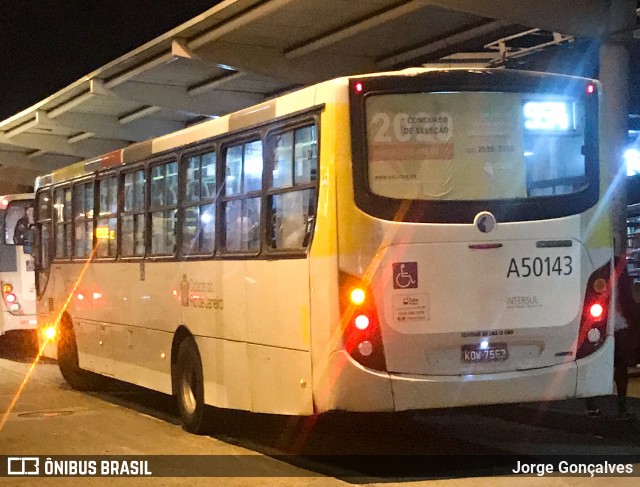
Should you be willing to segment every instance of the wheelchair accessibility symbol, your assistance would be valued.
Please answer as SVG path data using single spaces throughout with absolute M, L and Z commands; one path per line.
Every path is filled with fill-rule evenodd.
M 394 289 L 401 289 L 418 288 L 418 275 L 417 262 L 403 262 L 401 263 L 393 263 L 393 285 Z

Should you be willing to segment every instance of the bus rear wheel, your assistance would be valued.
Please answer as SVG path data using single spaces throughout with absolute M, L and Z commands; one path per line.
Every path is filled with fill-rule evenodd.
M 183 340 L 179 347 L 176 360 L 174 374 L 176 396 L 180 415 L 185 430 L 191 433 L 198 434 L 205 433 L 205 410 L 202 363 L 196 343 L 191 336 Z
M 71 387 L 77 390 L 84 391 L 90 390 L 98 388 L 98 383 L 96 375 L 84 370 L 79 367 L 78 352 L 76 339 L 72 324 L 67 319 L 61 324 L 60 331 L 60 335 L 57 346 L 57 359 L 59 368 L 64 379 Z

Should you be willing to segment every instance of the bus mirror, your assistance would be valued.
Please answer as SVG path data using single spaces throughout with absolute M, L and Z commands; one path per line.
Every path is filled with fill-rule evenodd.
M 34 230 L 33 228 L 30 228 L 25 231 L 23 242 L 22 244 L 23 246 L 23 251 L 24 253 L 29 255 L 33 255 Z

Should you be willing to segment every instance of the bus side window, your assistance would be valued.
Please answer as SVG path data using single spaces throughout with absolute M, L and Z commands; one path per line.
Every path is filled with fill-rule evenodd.
M 295 191 L 273 196 L 272 201 L 273 227 L 272 231 L 273 239 L 272 244 L 273 248 L 282 249 L 297 249 L 307 247 L 314 219 L 315 203 L 315 193 L 313 189 L 307 190 Z
M 175 253 L 176 241 L 177 195 L 177 162 L 174 161 L 152 167 L 151 172 L 151 245 L 150 254 L 155 255 L 171 255 Z
M 314 224 L 317 194 L 317 131 L 314 124 L 273 136 L 272 142 L 274 150 L 272 164 L 269 208 L 271 212 L 269 233 L 271 248 L 281 250 L 297 250 L 307 248 L 310 242 Z
M 260 232 L 261 210 L 261 200 L 263 165 L 263 145 L 261 140 L 256 140 L 239 145 L 230 147 L 226 153 L 225 196 L 226 200 L 223 205 L 224 233 L 225 250 L 233 252 L 256 252 L 260 250 L 261 237 Z
M 117 180 L 115 175 L 98 180 L 99 201 L 98 214 L 98 219 L 96 225 L 97 257 L 115 257 L 117 249 Z
M 144 256 L 145 250 L 145 207 L 146 181 L 144 168 L 133 172 L 125 173 L 123 178 L 124 188 L 124 198 L 123 213 L 121 216 L 121 255 L 124 257 L 139 257 Z

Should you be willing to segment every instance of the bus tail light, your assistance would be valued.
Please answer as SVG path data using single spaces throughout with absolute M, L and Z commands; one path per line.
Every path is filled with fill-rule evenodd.
M 342 335 L 344 348 L 357 362 L 366 367 L 378 370 L 386 370 L 386 365 L 378 315 L 370 287 L 357 278 L 348 274 L 340 272 L 339 277 L 341 324 Z
M 14 290 L 13 286 L 10 282 L 6 282 L 2 284 L 2 290 L 3 298 L 8 310 L 13 313 L 18 313 L 21 307 L 18 301 L 17 295 L 13 292 Z
M 586 289 L 577 346 L 576 359 L 583 358 L 591 354 L 601 347 L 604 342 L 606 336 L 611 289 L 611 277 L 610 262 L 595 271 L 590 277 Z

